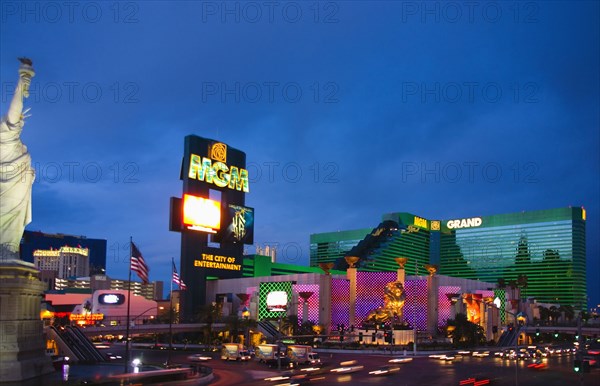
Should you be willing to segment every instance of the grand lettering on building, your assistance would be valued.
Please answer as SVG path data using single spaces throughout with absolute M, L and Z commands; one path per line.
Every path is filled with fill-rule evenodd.
M 482 225 L 482 219 L 478 217 L 473 218 L 464 219 L 456 220 L 449 220 L 447 223 L 447 228 L 450 229 L 457 229 L 473 227 L 477 227 Z

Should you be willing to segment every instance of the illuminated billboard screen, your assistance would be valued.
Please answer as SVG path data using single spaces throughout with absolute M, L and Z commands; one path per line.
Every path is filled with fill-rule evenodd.
M 287 311 L 288 295 L 286 291 L 272 291 L 267 294 L 266 302 L 268 311 L 272 312 L 281 311 Z
M 120 294 L 101 294 L 98 299 L 100 304 L 107 305 L 120 305 L 124 303 L 126 299 L 124 295 Z
M 223 208 L 222 214 L 223 222 L 222 220 L 223 226 L 220 231 L 215 234 L 211 239 L 215 242 L 240 243 L 252 245 L 254 242 L 253 238 L 254 234 L 254 209 L 249 207 L 229 204 Z
M 221 213 L 220 206 L 220 202 L 187 194 L 184 194 L 183 201 L 183 224 L 188 229 L 206 232 L 213 233 L 220 229 Z

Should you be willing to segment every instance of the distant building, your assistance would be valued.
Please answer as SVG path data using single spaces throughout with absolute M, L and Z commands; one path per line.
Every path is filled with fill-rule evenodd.
M 22 260 L 34 263 L 34 251 L 39 250 L 59 250 L 64 247 L 80 248 L 89 250 L 89 272 L 85 275 L 106 274 L 106 269 L 107 241 L 103 239 L 92 239 L 85 236 L 77 236 L 61 234 L 50 234 L 39 231 L 33 231 L 25 230 L 20 247 L 20 257 Z
M 363 229 L 343 231 L 314 234 L 310 235 L 310 266 L 314 267 L 318 267 L 320 263 L 334 263 L 345 256 L 355 246 L 371 233 L 371 228 Z
M 41 280 L 48 284 L 48 289 L 61 289 L 65 282 L 69 277 L 82 276 L 89 276 L 89 252 L 88 248 L 69 247 L 65 246 L 56 250 L 52 249 L 48 250 L 33 250 L 34 262 L 35 267 L 41 271 Z
M 105 275 L 91 275 L 93 276 L 71 277 L 64 279 L 60 278 L 56 278 L 46 281 L 49 283 L 54 283 L 53 287 L 49 287 L 49 291 L 65 291 L 70 292 L 80 290 L 92 292 L 100 290 L 128 290 L 128 284 L 127 280 L 113 279 Z M 163 289 L 164 285 L 163 281 L 156 281 L 145 284 L 135 281 L 131 281 L 131 291 L 133 295 L 140 296 L 150 300 L 161 300 L 163 297 Z M 41 271 L 50 277 L 47 272 L 56 272 L 54 271 Z
M 131 284 L 131 290 L 132 294 L 143 296 L 145 298 L 151 300 L 161 300 L 163 297 L 163 289 L 164 285 L 163 281 L 157 281 L 144 284 L 140 282 L 132 281 Z M 127 280 L 111 279 L 110 282 L 110 290 L 128 290 L 128 284 Z

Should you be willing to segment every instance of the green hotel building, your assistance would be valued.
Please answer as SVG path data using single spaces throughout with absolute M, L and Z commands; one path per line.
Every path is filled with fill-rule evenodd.
M 428 219 L 409 213 L 391 213 L 383 215 L 381 223 L 374 228 L 315 234 L 310 236 L 310 265 L 316 267 L 323 262 L 333 262 L 337 270 L 345 270 L 347 266 L 343 256 L 356 256 L 360 258 L 357 264 L 359 271 L 395 271 L 398 267 L 394 259 L 401 256 L 410 258 L 405 268 L 408 275 L 426 275 L 425 264 L 438 265 L 437 274 L 519 287 L 521 292 L 521 298 L 533 298 L 539 303 L 548 303 L 572 306 L 578 310 L 587 307 L 585 228 L 586 212 L 581 206 L 515 213 L 454 219 Z

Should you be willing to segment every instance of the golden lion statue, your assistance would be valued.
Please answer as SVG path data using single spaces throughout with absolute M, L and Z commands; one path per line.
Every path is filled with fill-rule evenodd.
M 369 313 L 365 320 L 368 323 L 382 323 L 391 320 L 395 317 L 401 318 L 403 313 L 403 308 L 406 297 L 402 282 L 397 281 L 395 282 L 391 282 L 387 284 L 384 290 L 384 305 L 373 310 Z

